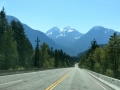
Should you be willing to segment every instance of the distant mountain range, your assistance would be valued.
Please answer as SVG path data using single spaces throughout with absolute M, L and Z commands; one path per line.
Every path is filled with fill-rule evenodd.
M 111 29 L 110 29 L 102 27 L 103 26 L 96 26 L 92 28 L 85 34 L 79 39 L 77 41 L 71 45 L 71 48 L 78 52 L 83 52 L 88 49 L 89 49 L 91 45 L 91 42 L 94 38 L 97 42 L 97 44 L 107 44 L 111 35 L 114 35 L 112 34 L 116 31 Z M 118 34 L 120 33 L 119 31 Z
M 54 27 L 47 31 L 46 34 L 46 35 L 52 39 L 57 43 L 63 46 L 70 47 L 70 45 L 74 43 L 75 41 L 83 36 L 83 34 L 78 31 L 70 26 L 67 26 L 62 29 L 57 28 L 59 27 Z
M 75 51 L 68 47 L 65 47 L 54 42 L 55 41 L 45 35 L 44 33 L 38 30 L 35 30 L 31 28 L 25 24 L 22 23 L 23 26 L 25 30 L 25 32 L 27 36 L 32 44 L 33 48 L 35 48 L 36 44 L 35 40 L 37 39 L 37 35 L 39 37 L 40 41 L 40 45 L 44 42 L 48 44 L 50 46 L 48 47 L 53 47 L 53 49 L 61 49 L 65 52 L 70 55 L 76 55 L 77 53 Z M 11 20 L 20 21 L 18 19 L 12 16 L 6 16 L 9 23 L 10 23 Z
M 25 30 L 25 32 L 27 36 L 32 44 L 32 45 L 35 49 L 36 42 L 35 41 L 37 37 L 38 36 L 40 40 L 40 44 L 43 44 L 41 43 L 46 42 L 49 46 L 54 48 L 55 49 L 61 49 L 65 52 L 70 55 L 76 55 L 81 52 L 83 52 L 90 48 L 91 44 L 91 41 L 94 39 L 96 39 L 97 43 L 100 44 L 107 44 L 111 35 L 115 32 L 115 30 L 102 27 L 103 26 L 95 26 L 92 28 L 85 34 L 80 33 L 79 31 L 75 29 L 70 26 L 67 26 L 62 29 L 57 28 L 59 27 L 54 27 L 49 30 L 45 33 L 42 32 L 38 30 L 35 30 L 31 28 L 25 24 L 22 23 L 23 26 Z M 12 16 L 7 16 L 8 22 L 11 22 L 9 21 L 14 20 L 19 21 L 18 19 Z M 120 34 L 120 32 L 117 33 Z
M 49 37 L 55 41 L 55 42 L 60 44 L 61 45 L 69 47 L 78 53 L 83 52 L 90 48 L 91 44 L 91 42 L 93 39 L 97 39 L 96 40 L 98 44 L 107 44 L 111 35 L 114 35 L 112 34 L 116 31 L 111 29 L 110 29 L 102 27 L 103 26 L 95 26 L 92 28 L 85 34 L 80 33 L 79 31 L 75 29 L 70 27 L 71 26 L 68 26 L 60 30 L 58 27 L 54 27 L 47 31 L 46 34 Z

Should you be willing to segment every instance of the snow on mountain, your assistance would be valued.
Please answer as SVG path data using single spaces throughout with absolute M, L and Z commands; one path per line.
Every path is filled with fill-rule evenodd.
M 69 32 L 73 32 L 74 30 L 75 29 L 70 26 L 67 26 L 62 29 L 60 30 L 62 31 Z
M 67 33 L 71 34 L 69 33 L 75 32 L 77 36 L 79 34 L 81 33 L 79 32 L 75 29 L 70 26 L 67 26 L 61 29 L 57 28 L 59 27 L 54 27 L 47 31 L 46 34 L 47 36 L 52 37 L 50 35 L 54 36 L 52 35 L 54 34 L 57 39 L 59 36 L 65 36 L 69 34 Z
M 76 37 L 73 39 L 79 39 L 81 37 Z
M 114 30 L 106 28 L 105 28 L 102 26 L 95 26 L 89 30 L 91 31 L 89 32 L 95 32 L 104 33 L 108 33 Z
M 68 32 L 73 32 L 73 30 L 69 29 Z
M 52 34 L 52 32 L 48 32 L 50 33 L 47 33 L 47 36 Z
M 68 46 L 76 40 L 80 38 L 80 36 L 81 38 L 83 34 L 78 31 L 70 26 L 67 26 L 61 29 L 57 28 L 59 27 L 54 27 L 47 31 L 46 34 L 46 35 L 55 41 L 55 42 L 64 46 Z

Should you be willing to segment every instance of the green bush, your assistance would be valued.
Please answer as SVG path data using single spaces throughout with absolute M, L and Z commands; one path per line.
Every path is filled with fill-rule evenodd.
M 112 70 L 111 69 L 107 69 L 105 75 L 109 76 L 110 77 L 114 77 L 114 74 Z
M 22 67 L 18 67 L 17 70 L 24 70 L 26 68 Z
M 46 60 L 45 61 L 43 64 L 44 69 L 45 68 L 49 68 L 50 66 L 49 62 Z
M 11 70 L 15 70 L 12 68 L 8 69 Z
M 94 71 L 98 73 L 101 73 L 102 75 L 102 68 L 100 64 L 99 63 L 95 63 L 94 67 Z

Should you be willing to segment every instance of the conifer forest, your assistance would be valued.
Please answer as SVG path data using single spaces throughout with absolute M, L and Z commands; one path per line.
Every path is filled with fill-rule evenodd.
M 22 26 L 21 22 L 12 20 L 9 24 L 6 18 L 6 14 L 4 8 L 0 11 L 0 70 L 21 70 L 35 68 L 57 68 L 66 67 L 70 67 L 74 65 L 73 57 L 70 56 L 61 50 L 56 50 L 58 49 L 53 50 L 53 48 L 48 46 L 46 43 L 44 43 L 41 45 L 39 45 L 39 40 L 36 36 L 37 41 L 35 42 L 37 47 L 33 48 L 32 45 L 27 37 L 27 36 L 24 31 L 24 27 Z

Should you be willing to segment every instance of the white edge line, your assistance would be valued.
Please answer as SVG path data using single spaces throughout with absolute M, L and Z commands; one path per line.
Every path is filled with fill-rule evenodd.
M 22 79 L 21 79 L 19 80 L 18 80 L 6 83 L 0 84 L 0 85 L 4 85 L 13 83 L 22 81 Z
M 90 72 L 84 71 L 86 72 L 89 73 L 88 75 L 93 81 L 96 82 L 100 87 L 102 87 L 104 90 L 108 90 L 99 83 L 94 79 L 90 75 L 92 75 L 93 76 L 92 74 L 89 73 Z M 89 75 L 90 74 L 90 75 Z
M 89 75 L 88 76 L 95 82 L 105 90 L 108 90 L 104 87 L 94 79 Z

